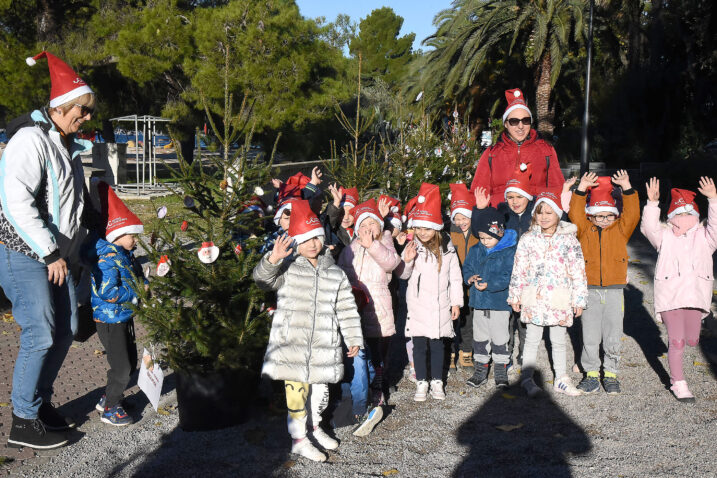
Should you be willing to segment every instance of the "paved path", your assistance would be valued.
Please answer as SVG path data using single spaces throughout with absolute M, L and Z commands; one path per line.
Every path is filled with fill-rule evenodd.
M 221 431 L 187 433 L 179 429 L 174 391 L 163 396 L 164 415 L 152 411 L 141 394 L 131 397 L 138 423 L 121 430 L 103 425 L 91 409 L 101 393 L 106 367 L 105 357 L 94 355 L 99 348 L 96 337 L 72 350 L 57 382 L 57 401 L 78 417 L 87 417 L 78 430 L 84 436 L 69 447 L 37 454 L 27 449 L 8 453 L 16 461 L 2 469 L 18 476 L 128 477 L 133 476 L 281 476 L 304 477 L 385 476 L 419 477 L 452 476 L 592 476 L 713 477 L 717 468 L 717 338 L 703 336 L 700 347 L 686 349 L 685 374 L 698 401 L 693 405 L 682 405 L 667 390 L 666 331 L 652 320 L 652 273 L 656 253 L 639 236 L 631 242 L 630 286 L 625 290 L 626 309 L 621 378 L 624 392 L 619 396 L 596 395 L 571 398 L 551 393 L 542 400 L 529 400 L 516 385 L 504 393 L 496 391 L 492 383 L 477 392 L 463 385 L 471 371 L 455 371 L 448 382 L 446 402 L 412 402 L 413 385 L 404 379 L 391 397 L 392 411 L 368 438 L 354 438 L 346 428 L 336 431 L 342 443 L 326 464 L 309 463 L 288 454 L 289 445 L 280 393 L 275 396 L 276 408 L 256 407 L 253 419 L 243 425 Z M 14 323 L 2 323 L 0 375 L 0 403 L 9 401 L 9 378 L 17 341 Z M 544 347 L 540 346 L 539 361 L 546 390 L 550 390 L 552 376 Z M 0 407 L 1 433 L 6 433 L 10 408 Z M 504 425 L 515 427 L 510 431 L 499 430 Z M 8 451 L 0 447 L 0 457 Z

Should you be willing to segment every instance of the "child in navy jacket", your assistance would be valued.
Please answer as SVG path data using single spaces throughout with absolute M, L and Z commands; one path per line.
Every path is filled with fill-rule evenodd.
M 470 286 L 470 295 L 469 304 L 473 311 L 473 324 L 475 371 L 473 376 L 466 383 L 477 388 L 487 382 L 491 355 L 494 363 L 494 378 L 497 387 L 508 387 L 508 363 L 510 358 L 508 345 L 510 328 L 511 307 L 507 302 L 508 292 L 517 242 L 517 233 L 511 229 L 505 229 L 504 216 L 493 207 L 482 210 L 480 222 L 474 222 L 480 243 L 471 247 L 463 267 L 464 282 Z

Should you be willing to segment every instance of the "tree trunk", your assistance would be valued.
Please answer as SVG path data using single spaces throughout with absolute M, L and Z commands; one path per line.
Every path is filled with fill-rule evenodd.
M 47 42 L 52 40 L 55 38 L 56 26 L 55 16 L 49 0 L 41 0 L 39 3 L 40 10 L 36 16 L 37 36 L 39 42 Z
M 550 55 L 547 51 L 542 58 L 539 67 L 539 74 L 536 92 L 536 100 L 537 130 L 545 139 L 552 141 L 554 129 L 554 109 L 550 109 L 550 103 L 551 87 L 550 80 L 552 65 Z

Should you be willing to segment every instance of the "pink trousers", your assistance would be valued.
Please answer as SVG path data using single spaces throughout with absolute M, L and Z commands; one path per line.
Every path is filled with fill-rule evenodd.
M 660 313 L 668 333 L 668 360 L 672 382 L 684 380 L 683 367 L 683 357 L 685 344 L 693 347 L 698 345 L 701 325 L 702 311 L 695 309 L 676 309 Z

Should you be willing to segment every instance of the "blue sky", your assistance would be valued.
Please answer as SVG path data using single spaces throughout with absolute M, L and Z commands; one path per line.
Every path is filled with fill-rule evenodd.
M 339 13 L 347 13 L 356 24 L 373 10 L 386 6 L 390 7 L 400 16 L 404 18 L 401 36 L 411 32 L 416 33 L 413 50 L 421 48 L 420 42 L 435 31 L 432 24 L 434 16 L 440 11 L 451 6 L 451 0 L 393 0 L 389 1 L 363 0 L 348 1 L 344 0 L 297 0 L 301 14 L 312 19 L 319 16 L 325 16 L 328 21 L 333 21 Z

